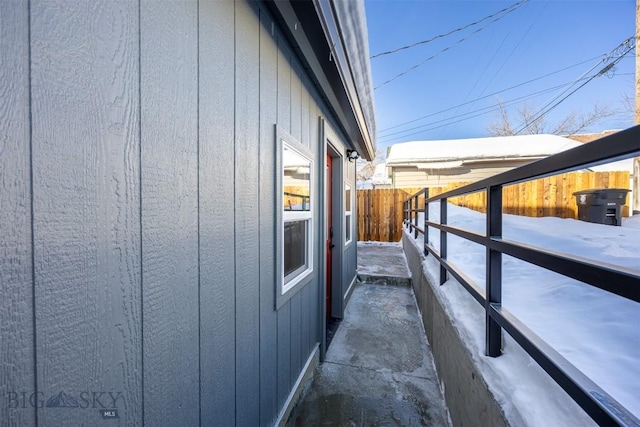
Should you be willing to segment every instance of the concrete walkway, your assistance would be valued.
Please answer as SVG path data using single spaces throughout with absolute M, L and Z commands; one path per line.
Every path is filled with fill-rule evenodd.
M 400 263 L 406 270 L 406 262 L 400 245 L 363 245 L 359 243 L 359 258 L 368 273 L 362 273 L 364 277 L 373 277 L 375 284 L 361 283 L 356 286 L 342 322 L 327 352 L 326 359 L 317 369 L 311 386 L 290 417 L 288 426 L 449 426 L 451 422 L 440 390 L 431 352 L 422 327 L 411 287 L 381 285 L 377 279 L 390 271 L 383 268 L 390 256 L 403 255 L 390 268 L 397 268 Z M 408 277 L 408 270 L 401 272 L 401 267 L 392 277 Z M 375 274 L 367 270 L 371 266 L 376 269 Z
M 410 273 L 402 247 L 399 243 L 358 242 L 358 263 L 357 265 L 358 275 L 362 283 L 369 283 L 388 284 L 402 286 L 411 286 Z

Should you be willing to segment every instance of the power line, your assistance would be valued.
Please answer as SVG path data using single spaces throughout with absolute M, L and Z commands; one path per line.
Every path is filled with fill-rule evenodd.
M 494 80 L 500 73 L 504 67 L 518 49 L 529 33 L 536 24 L 548 6 L 548 3 L 545 3 L 544 6 L 530 24 L 528 28 L 522 35 L 517 43 L 502 62 L 502 63 L 498 69 L 492 73 L 492 76 L 486 84 L 478 96 L 482 96 L 490 86 Z M 471 94 L 479 82 L 481 78 L 478 78 L 471 90 L 465 98 Z M 483 76 L 490 64 L 493 64 L 493 57 L 486 65 L 482 73 Z M 445 135 L 448 135 L 458 127 L 456 126 L 448 129 Z M 506 37 L 510 37 L 511 33 L 510 31 Z M 498 50 L 495 51 L 494 58 L 498 51 Z M 471 106 L 467 107 L 471 109 Z
M 491 106 L 486 107 L 459 115 L 432 122 L 412 128 L 396 132 L 379 137 L 379 141 L 392 137 L 398 134 L 404 134 L 396 138 L 404 138 L 410 136 L 421 134 L 425 132 L 449 126 L 499 110 L 499 103 Z M 522 96 L 508 101 L 503 104 L 505 106 L 511 106 L 523 99 L 538 96 L 543 94 L 563 87 L 575 85 L 577 81 L 586 81 L 581 87 L 598 76 L 604 75 L 613 68 L 614 65 L 626 57 L 621 56 L 613 63 L 608 65 L 595 74 L 588 76 L 584 76 L 574 81 L 553 87 L 527 95 Z M 431 126 L 443 122 L 447 122 L 446 123 L 426 129 L 422 129 L 427 126 Z M 420 129 L 419 131 L 408 134 L 404 133 L 416 129 Z M 615 75 L 633 75 L 633 73 L 621 73 Z M 571 94 L 580 89 L 576 88 Z M 386 141 L 387 142 L 395 138 L 391 138 Z M 450 121 L 456 118 L 461 119 Z
M 374 55 L 370 57 L 372 59 L 383 56 L 395 53 L 404 50 L 412 48 L 416 46 L 428 43 L 455 33 L 463 30 L 470 27 L 478 24 L 484 21 L 502 13 L 512 8 L 517 7 L 522 4 L 529 0 L 522 0 L 499 11 L 485 17 L 477 21 L 468 24 L 464 26 L 450 31 L 446 33 L 435 36 L 430 39 L 421 41 L 408 45 L 404 46 L 388 51 L 379 53 Z
M 515 136 L 519 134 L 535 123 L 570 96 L 594 79 L 599 76 L 604 75 L 614 67 L 626 55 L 636 48 L 633 42 L 634 38 L 630 37 L 624 41 L 610 52 L 600 63 L 608 62 L 612 57 L 617 56 L 614 61 L 607 65 L 594 75 L 589 78 L 582 84 L 570 92 L 552 105 L 551 104 L 566 92 L 566 90 L 555 97 L 550 101 L 535 114 L 533 119 L 527 123 L 524 124 L 519 130 L 515 132 Z M 592 68 L 589 71 L 595 68 L 598 64 Z
M 384 139 L 392 136 L 419 129 L 439 123 L 445 122 L 454 119 L 464 117 L 468 115 L 484 111 L 484 114 L 499 110 L 500 103 L 499 103 L 454 116 L 439 120 L 430 122 L 425 124 L 380 136 L 379 139 Z M 536 92 L 515 98 L 502 103 L 505 107 L 513 105 L 524 99 L 534 97 L 553 91 L 574 83 L 570 82 L 560 85 L 559 85 Z M 477 118 L 477 115 L 472 116 Z
M 419 134 L 431 130 L 459 123 L 469 119 L 481 116 L 495 111 L 499 111 L 499 104 L 495 104 L 489 106 L 455 116 L 450 117 L 421 125 L 416 127 L 407 129 L 383 136 L 379 137 L 379 140 L 388 138 L 398 134 L 404 134 L 400 137 L 405 137 Z M 521 100 L 541 95 L 574 83 L 570 82 L 526 95 L 515 98 L 505 102 L 502 106 L 510 106 L 515 104 Z M 421 128 L 434 125 L 443 122 L 448 122 L 442 125 L 425 129 Z M 422 130 L 408 134 L 404 133 L 418 129 Z M 460 120 L 451 121 L 449 120 L 460 118 Z
M 419 63 L 413 66 L 401 73 L 384 82 L 376 87 L 374 87 L 374 90 L 378 89 L 383 86 L 412 71 L 423 65 L 427 62 L 437 57 L 441 54 L 447 51 L 470 38 L 472 36 L 478 33 L 492 24 L 498 21 L 517 9 L 518 8 L 513 8 L 515 9 L 508 10 L 505 14 L 494 19 L 484 26 L 479 28 L 468 35 L 462 38 L 438 52 Z M 518 3 L 521 4 L 529 0 L 524 0 L 524 2 Z
M 395 125 L 386 128 L 379 131 L 379 133 L 383 133 L 389 130 L 397 128 L 420 120 L 447 112 L 457 108 L 463 106 L 479 101 L 516 88 L 542 79 L 550 76 L 584 64 L 592 61 L 601 57 L 599 54 L 598 56 L 585 60 L 579 63 L 568 66 L 561 69 L 544 75 L 518 84 L 509 87 L 475 99 L 470 101 L 465 102 L 434 113 L 433 113 Z

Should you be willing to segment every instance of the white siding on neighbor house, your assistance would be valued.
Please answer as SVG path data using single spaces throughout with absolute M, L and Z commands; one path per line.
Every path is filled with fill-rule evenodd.
M 419 169 L 416 167 L 396 166 L 392 167 L 392 174 L 393 188 L 406 188 L 437 187 L 446 186 L 451 183 L 468 182 L 473 182 L 501 173 L 530 162 L 531 160 L 526 161 L 514 161 L 494 163 L 477 163 L 466 168 L 464 173 L 460 173 L 460 169 L 448 170 L 437 170 Z

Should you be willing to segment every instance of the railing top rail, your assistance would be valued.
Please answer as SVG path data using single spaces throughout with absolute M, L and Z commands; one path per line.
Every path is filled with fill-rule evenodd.
M 422 189 L 409 197 L 407 199 L 418 197 L 424 194 L 427 190 L 426 188 L 422 188 Z
M 639 125 L 560 153 L 429 198 L 427 187 L 407 198 L 404 221 L 417 239 L 419 233 L 424 235 L 430 227 L 440 230 L 440 253 L 426 237 L 424 243 L 424 254 L 434 254 L 440 265 L 440 284 L 446 283 L 448 273 L 458 280 L 463 287 L 480 303 L 485 306 L 486 326 L 485 333 L 486 355 L 497 356 L 501 354 L 501 329 L 507 331 L 525 350 L 598 424 L 640 426 L 640 420 L 600 388 L 519 320 L 502 307 L 502 254 L 508 255 L 633 301 L 640 302 L 640 277 L 635 270 L 562 253 L 502 238 L 502 214 L 503 210 L 502 187 L 618 160 L 640 155 L 640 125 Z M 486 260 L 485 289 L 483 293 L 456 265 L 447 259 L 447 237 L 449 233 L 484 246 L 487 250 Z M 447 199 L 481 191 L 486 192 L 486 231 L 483 235 L 467 230 L 447 225 Z M 428 220 L 428 202 L 441 201 L 439 224 Z M 424 228 L 418 226 L 418 213 L 425 210 Z M 425 194 L 425 205 L 417 206 L 418 197 Z
M 435 196 L 429 197 L 426 202 L 459 196 L 484 190 L 490 187 L 508 185 L 541 178 L 561 173 L 569 172 L 589 166 L 594 166 L 640 155 L 640 124 L 622 131 L 604 137 L 599 139 L 516 168 L 452 190 Z M 425 189 L 409 197 L 411 198 L 421 195 Z

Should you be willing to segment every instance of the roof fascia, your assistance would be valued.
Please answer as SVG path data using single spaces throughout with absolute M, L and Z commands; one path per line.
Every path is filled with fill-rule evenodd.
M 345 52 L 340 36 L 337 40 L 329 39 L 331 31 L 329 22 L 336 22 L 333 16 L 327 16 L 317 0 L 294 1 L 272 0 L 266 2 L 308 72 L 322 97 L 338 120 L 342 130 L 362 157 L 370 161 L 375 155 L 372 139 L 366 125 L 346 54 L 338 52 Z

